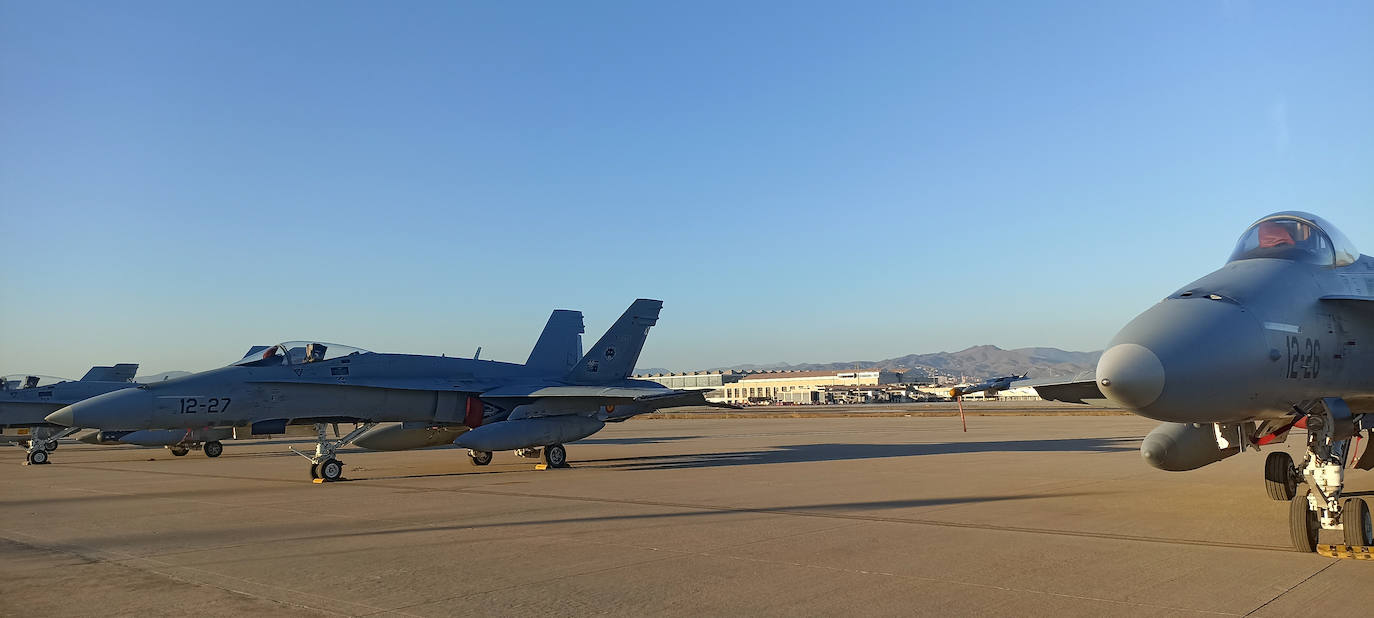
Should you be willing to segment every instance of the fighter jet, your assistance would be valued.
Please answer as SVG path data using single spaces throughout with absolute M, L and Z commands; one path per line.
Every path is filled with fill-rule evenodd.
M 1012 388 L 1012 382 L 1026 379 L 1027 373 L 1019 376 L 1015 375 L 990 378 L 972 385 L 958 386 L 951 389 L 949 397 L 956 398 L 975 393 L 983 392 L 988 396 L 994 396 L 1000 391 Z
M 1244 232 L 1225 266 L 1183 287 L 1132 320 L 1111 340 L 1090 380 L 1035 386 L 1043 398 L 1087 403 L 1099 398 L 1146 417 L 1164 422 L 1143 440 L 1141 454 L 1152 466 L 1169 471 L 1193 470 L 1241 452 L 1283 442 L 1293 427 L 1307 428 L 1306 458 L 1297 466 L 1286 452 L 1270 452 L 1265 463 L 1265 486 L 1271 499 L 1290 502 L 1290 531 L 1296 549 L 1307 553 L 1316 550 L 1319 529 L 1342 530 L 1348 547 L 1374 544 L 1369 506 L 1362 498 L 1342 496 L 1346 466 L 1362 470 L 1374 469 L 1374 450 L 1367 439 L 1363 457 L 1354 453 L 1360 433 L 1374 431 L 1374 258 L 1362 255 L 1332 224 L 1310 213 L 1291 211 L 1264 216 Z
M 0 429 L 6 442 L 15 443 L 27 449 L 25 465 L 39 465 L 48 463 L 51 452 L 57 448 L 58 440 L 70 435 L 79 429 L 48 422 L 45 417 L 66 405 L 108 392 L 136 387 L 132 380 L 138 368 L 138 364 L 119 364 L 112 366 L 93 366 L 79 381 L 45 376 L 19 374 L 0 378 Z
M 662 301 L 637 299 L 589 352 L 577 359 L 576 351 L 582 328 L 580 312 L 555 312 L 526 364 L 460 358 L 375 353 L 356 348 L 312 342 L 291 342 L 260 350 L 227 367 L 97 397 L 65 407 L 47 418 L 60 425 L 118 429 L 234 427 L 236 436 L 282 433 L 287 425 L 314 424 L 317 439 L 314 453 L 309 455 L 312 479 L 328 481 L 340 479 L 344 467 L 335 454 L 381 422 L 400 422 L 401 431 L 468 428 L 462 443 L 479 466 L 491 460 L 491 451 L 539 447 L 549 468 L 566 466 L 565 443 L 585 438 L 625 413 L 665 407 L 707 404 L 701 392 L 676 390 L 651 382 L 628 379 L 661 309 Z M 331 423 L 358 422 L 356 429 L 337 439 L 329 439 L 325 430 Z

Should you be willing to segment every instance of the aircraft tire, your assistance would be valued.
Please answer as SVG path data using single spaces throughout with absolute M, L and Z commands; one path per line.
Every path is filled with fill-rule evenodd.
M 46 451 L 51 452 L 57 450 L 59 444 L 55 441 L 46 444 Z
M 477 466 L 485 466 L 491 463 L 493 457 L 493 453 L 489 451 L 479 451 L 468 449 L 468 455 L 473 464 Z
M 543 457 L 545 462 L 549 468 L 563 468 L 568 467 L 565 447 L 561 444 L 547 445 L 543 450 Z
M 330 459 L 321 463 L 318 468 L 319 472 L 319 477 L 327 481 L 337 481 L 342 477 L 343 469 L 343 464 L 335 459 Z
M 312 462 L 310 472 L 312 480 L 321 478 L 319 472 L 319 464 Z
M 49 463 L 49 456 L 47 451 L 40 449 L 29 452 L 28 457 L 28 463 L 35 465 L 41 465 Z
M 190 449 L 182 446 L 174 446 L 169 448 L 170 452 L 175 456 L 179 457 L 187 455 Z
M 1297 486 L 1297 479 L 1293 472 L 1293 462 L 1291 456 L 1285 452 L 1272 452 L 1267 456 L 1265 464 L 1265 485 L 1268 496 L 1274 501 L 1291 501 L 1296 494 Z
M 1371 514 L 1367 502 L 1361 498 L 1351 498 L 1346 501 L 1342 513 L 1342 523 L 1344 530 L 1344 538 L 1346 545 L 1359 547 L 1374 545 L 1374 524 L 1371 520 Z
M 219 457 L 223 451 L 223 444 L 219 441 L 207 441 L 202 447 L 204 452 L 207 457 L 214 458 Z
M 1317 512 L 1310 510 L 1306 492 L 1294 497 L 1290 503 L 1290 533 L 1296 551 L 1306 553 L 1315 552 L 1320 524 Z

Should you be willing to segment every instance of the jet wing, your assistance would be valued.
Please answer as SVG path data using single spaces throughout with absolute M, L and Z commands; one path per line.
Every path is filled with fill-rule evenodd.
M 1106 398 L 1100 391 L 1095 379 L 1052 382 L 1036 384 L 1021 384 L 1017 385 L 1033 387 L 1042 398 L 1048 400 L 1091 405 L 1106 405 Z

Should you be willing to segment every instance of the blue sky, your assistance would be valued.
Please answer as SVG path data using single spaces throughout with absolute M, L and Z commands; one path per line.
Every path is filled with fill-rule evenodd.
M 3 2 L 0 12 L 0 371 L 78 375 L 93 363 L 142 362 L 145 372 L 222 366 L 253 344 L 311 338 L 391 352 L 468 354 L 484 345 L 484 357 L 522 361 L 551 308 L 581 308 L 592 340 L 636 297 L 661 298 L 666 306 L 639 365 L 682 369 L 747 362 L 874 359 L 983 344 L 1098 349 L 1130 318 L 1172 290 L 1220 265 L 1246 224 L 1274 210 L 1309 209 L 1335 222 L 1368 253 L 1374 231 L 1374 3 L 1225 2 L 692 3 Z

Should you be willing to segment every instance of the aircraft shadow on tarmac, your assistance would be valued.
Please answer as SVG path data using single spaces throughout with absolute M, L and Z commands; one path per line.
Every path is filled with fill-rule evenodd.
M 665 455 L 610 459 L 592 459 L 581 462 L 594 467 L 642 470 L 700 468 L 726 466 L 869 459 L 971 453 L 1014 452 L 1077 452 L 1100 453 L 1135 451 L 1141 439 L 1134 437 L 1004 441 L 907 444 L 844 444 L 840 443 L 789 445 L 766 450 L 708 453 L 688 455 Z
M 831 517 L 904 522 L 922 521 L 917 514 L 898 514 L 878 515 L 870 512 L 910 508 L 941 507 L 994 502 L 1045 499 L 1049 500 L 1091 494 L 1103 496 L 1103 492 L 1048 492 L 1031 494 L 951 497 L 760 507 L 706 507 L 699 505 L 635 504 L 641 506 L 686 509 L 667 512 L 641 513 L 619 513 L 610 515 L 501 521 L 360 531 L 310 535 L 290 540 L 312 540 L 477 529 L 494 529 L 549 525 L 619 523 L 754 514 L 781 514 L 816 517 Z

